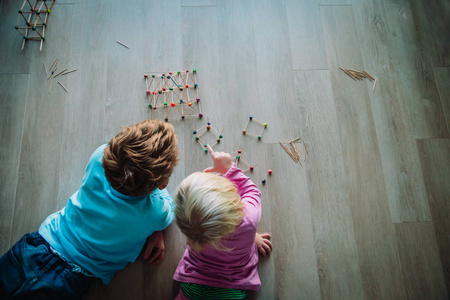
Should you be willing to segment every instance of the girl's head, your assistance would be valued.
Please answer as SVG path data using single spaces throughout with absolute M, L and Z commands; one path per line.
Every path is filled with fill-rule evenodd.
M 176 198 L 176 207 L 175 212 L 177 224 L 182 232 L 189 240 L 189 244 L 194 251 L 199 252 L 204 246 L 209 245 L 217 249 L 226 250 L 220 243 L 221 239 L 232 233 L 241 222 L 244 215 L 243 206 L 236 188 L 227 178 L 210 173 L 197 172 L 192 174 L 182 181 L 178 190 Z

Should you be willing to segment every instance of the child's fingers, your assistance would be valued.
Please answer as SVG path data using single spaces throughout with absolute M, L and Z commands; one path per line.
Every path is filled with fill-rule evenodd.
M 270 245 L 266 243 L 263 243 L 262 246 L 264 249 L 266 254 L 270 254 L 272 249 L 272 245 L 270 243 Z M 266 239 L 265 242 L 267 241 Z
M 260 252 L 262 256 L 265 256 L 266 255 L 266 251 L 263 246 L 264 245 L 259 245 L 258 248 L 259 253 Z
M 268 233 L 265 233 L 261 234 L 261 237 L 266 239 L 270 239 L 271 237 L 272 236 Z
M 215 153 L 211 146 L 209 145 L 208 144 L 206 148 L 207 148 L 210 155 L 214 160 L 215 154 Z
M 202 171 L 206 173 L 210 172 L 214 172 L 215 168 L 214 170 L 214 167 L 209 167 L 203 170 L 205 171 Z
M 263 240 L 265 245 L 267 245 L 270 249 L 271 251 L 273 247 L 271 242 L 267 239 L 265 239 Z
M 147 262 L 147 264 L 150 264 L 156 261 L 164 250 L 161 248 L 153 248 L 156 250 L 151 256 Z
M 166 252 L 162 251 L 158 258 L 153 262 L 156 264 L 162 261 L 164 257 L 165 253 Z

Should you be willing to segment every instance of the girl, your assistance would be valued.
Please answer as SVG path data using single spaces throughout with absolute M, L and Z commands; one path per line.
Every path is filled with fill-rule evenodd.
M 259 290 L 261 283 L 257 270 L 258 256 L 258 250 L 263 255 L 270 254 L 272 247 L 269 234 L 261 234 L 256 233 L 261 216 L 261 194 L 254 183 L 241 172 L 231 160 L 231 156 L 226 153 L 216 152 L 208 145 L 208 149 L 213 161 L 213 167 L 208 168 L 201 172 L 193 173 L 182 182 L 177 193 L 175 214 L 177 223 L 181 231 L 187 238 L 188 246 L 175 272 L 173 279 L 180 282 L 180 290 L 176 299 L 244 299 L 248 290 Z M 211 172 L 222 174 L 222 177 L 211 173 Z

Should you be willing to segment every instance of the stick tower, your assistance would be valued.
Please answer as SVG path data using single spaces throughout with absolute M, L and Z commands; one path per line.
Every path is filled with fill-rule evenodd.
M 42 46 L 45 39 L 45 32 L 49 15 L 53 6 L 55 0 L 34 0 L 34 4 L 29 0 L 24 0 L 23 4 L 18 12 L 19 14 L 17 24 L 14 28 L 23 36 L 23 40 L 21 50 L 23 50 L 25 45 L 26 41 L 31 40 L 40 41 L 40 51 L 42 50 Z

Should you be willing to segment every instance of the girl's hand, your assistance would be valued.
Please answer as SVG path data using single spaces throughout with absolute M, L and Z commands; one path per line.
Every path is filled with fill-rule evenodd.
M 272 245 L 269 239 L 271 238 L 271 235 L 267 233 L 261 234 L 256 233 L 255 238 L 255 243 L 258 249 L 258 250 L 261 254 L 263 256 L 270 254 L 272 250 Z
M 207 144 L 207 148 L 211 157 L 213 160 L 213 167 L 206 168 L 203 172 L 214 172 L 222 174 L 225 174 L 230 168 L 232 164 L 232 162 L 230 154 L 223 152 L 214 152 L 214 150 L 208 145 Z

